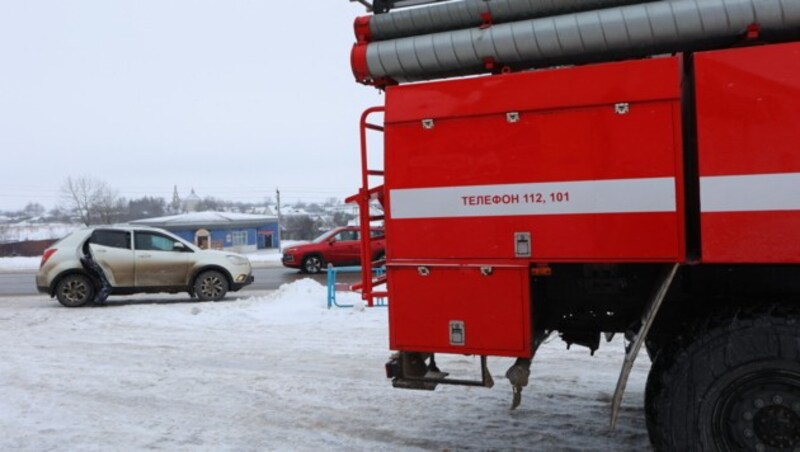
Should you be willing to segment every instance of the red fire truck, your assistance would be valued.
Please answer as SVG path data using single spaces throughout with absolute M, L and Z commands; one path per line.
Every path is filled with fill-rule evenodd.
M 404 0 L 360 2 L 371 6 L 375 14 L 356 18 L 352 65 L 357 81 L 386 90 L 385 106 L 368 109 L 361 119 L 363 187 L 351 200 L 361 203 L 361 225 L 385 222 L 386 261 L 370 263 L 369 244 L 363 246 L 364 280 L 359 286 L 365 300 L 388 296 L 391 357 L 386 370 L 395 388 L 434 389 L 438 384 L 494 385 L 485 363 L 488 355 L 517 358 L 507 373 L 517 405 L 537 348 L 549 334 L 596 351 L 604 334 L 624 333 L 629 345 L 611 411 L 613 426 L 631 366 L 643 347 L 653 362 L 645 390 L 647 425 L 654 447 L 663 450 L 800 450 L 800 39 L 800 0 L 563 0 L 559 2 L 506 0 L 409 1 L 421 7 L 405 9 Z M 435 357 L 444 353 L 481 356 L 480 376 L 472 380 L 453 379 L 437 367 Z M 383 169 L 369 166 L 366 135 L 368 130 L 383 131 Z M 385 215 L 369 217 L 368 203 L 381 202 Z M 372 280 L 371 266 L 385 264 L 386 275 Z M 382 112 L 382 125 L 370 118 Z

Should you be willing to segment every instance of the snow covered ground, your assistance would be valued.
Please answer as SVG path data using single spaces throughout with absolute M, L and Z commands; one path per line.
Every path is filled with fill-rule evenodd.
M 608 430 L 609 405 L 623 355 L 621 339 L 605 345 L 592 357 L 579 346 L 568 352 L 558 339 L 540 348 L 521 408 L 510 412 L 511 390 L 503 375 L 511 360 L 490 358 L 489 365 L 497 385 L 492 389 L 443 386 L 433 392 L 392 389 L 382 370 L 388 354 L 386 308 L 326 310 L 324 287 L 307 279 L 249 298 L 230 297 L 221 303 L 191 303 L 184 295 L 112 297 L 108 307 L 68 309 L 42 296 L 0 298 L 0 450 L 382 450 L 649 450 L 642 403 L 648 360 L 643 355 L 633 372 L 616 433 Z M 479 358 L 458 356 L 438 359 L 441 368 L 477 378 Z M 343 294 L 340 303 L 358 300 L 351 294 Z

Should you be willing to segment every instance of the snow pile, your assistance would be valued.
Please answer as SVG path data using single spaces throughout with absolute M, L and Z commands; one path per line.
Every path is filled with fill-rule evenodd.
M 488 365 L 497 385 L 492 389 L 442 386 L 434 392 L 392 389 L 383 372 L 388 349 L 387 308 L 327 310 L 324 287 L 310 280 L 301 280 L 271 293 L 213 303 L 191 302 L 186 295 L 112 297 L 108 307 L 68 309 L 43 296 L 0 299 L 0 436 L 0 450 L 138 450 L 149 449 L 174 450 L 431 450 L 490 449 L 560 450 L 648 450 L 642 405 L 642 390 L 647 369 L 646 356 L 635 366 L 616 433 L 607 430 L 610 399 L 623 357 L 622 344 L 619 338 L 590 357 L 584 348 L 565 351 L 559 340 L 544 345 L 534 363 L 530 387 L 525 390 L 522 407 L 510 412 L 511 390 L 503 375 L 512 360 L 491 358 Z M 459 376 L 478 377 L 478 357 L 441 356 L 438 366 Z M 353 301 L 354 294 L 341 293 L 342 301 Z
M 277 290 L 263 296 L 257 296 L 239 300 L 241 309 L 246 312 L 251 320 L 268 321 L 274 324 L 287 325 L 301 324 L 307 326 L 311 323 L 328 321 L 333 312 L 341 312 L 351 316 L 354 310 L 347 310 L 327 311 L 327 287 L 310 278 L 305 278 L 295 282 L 281 285 Z M 359 293 L 338 291 L 336 300 L 340 304 L 363 305 Z

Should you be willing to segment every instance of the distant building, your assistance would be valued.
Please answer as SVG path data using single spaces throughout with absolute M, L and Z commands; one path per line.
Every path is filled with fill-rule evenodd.
M 178 192 L 177 185 L 175 185 L 174 188 L 172 201 L 169 207 L 171 213 L 177 213 L 181 211 L 181 207 L 182 203 Z
M 197 208 L 201 201 L 200 197 L 196 194 L 193 188 L 192 188 L 190 193 L 183 202 L 183 211 L 185 212 L 192 213 L 197 211 Z
M 193 212 L 177 215 L 131 221 L 130 224 L 149 226 L 165 229 L 202 248 L 209 249 L 223 249 L 238 252 L 247 252 L 259 249 L 280 248 L 277 216 L 206 211 L 208 212 Z

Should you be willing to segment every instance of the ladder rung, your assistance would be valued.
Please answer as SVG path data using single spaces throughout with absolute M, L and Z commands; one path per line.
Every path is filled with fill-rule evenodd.
M 372 292 L 371 295 L 372 297 L 376 297 L 380 298 L 384 297 L 388 297 L 389 293 L 386 291 L 382 291 L 378 292 Z
M 384 127 L 369 123 L 365 123 L 365 126 L 367 129 L 379 131 L 384 131 Z
M 369 217 L 370 221 L 380 221 L 385 219 L 385 215 L 374 215 Z
M 361 191 L 357 194 L 351 196 L 345 199 L 345 203 L 350 203 L 355 202 L 359 203 L 367 199 L 373 198 L 377 195 L 381 196 L 384 186 L 380 185 L 375 187 L 374 187 L 367 190 L 367 194 L 366 198 L 363 195 L 363 191 Z
M 381 235 L 377 236 L 371 236 L 370 239 L 371 242 L 377 242 L 375 241 L 385 240 L 385 235 Z
M 371 282 L 371 286 L 375 286 L 382 285 L 387 283 L 387 278 L 384 276 L 373 279 Z M 350 286 L 350 290 L 355 291 L 356 291 L 360 290 L 364 288 L 364 283 L 362 282 L 358 282 L 360 283 L 355 283 L 351 285 Z
M 367 174 L 373 176 L 382 176 L 384 175 L 384 171 L 382 170 L 367 170 Z
M 363 282 L 358 282 L 360 283 L 355 283 L 351 285 L 350 286 L 350 290 L 355 291 L 360 290 L 362 289 L 364 285 Z

